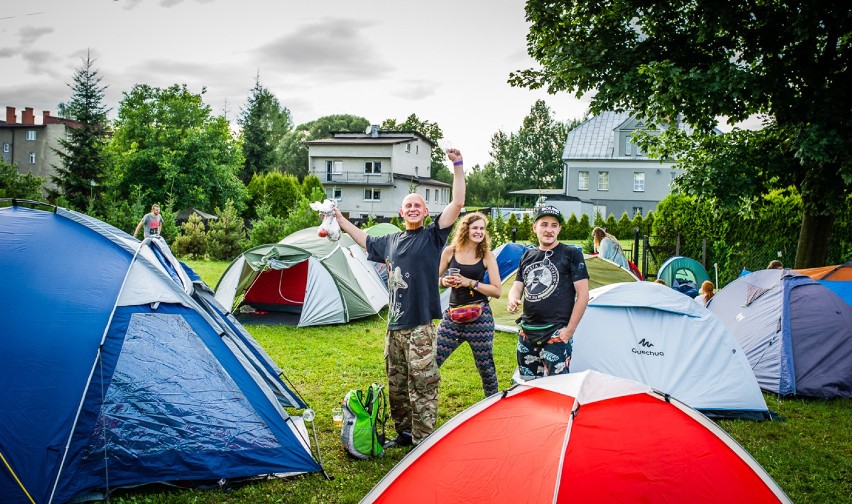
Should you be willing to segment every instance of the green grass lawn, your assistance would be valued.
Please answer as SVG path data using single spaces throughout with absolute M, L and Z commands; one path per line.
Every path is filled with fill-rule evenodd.
M 327 480 L 320 474 L 305 475 L 285 480 L 260 481 L 222 490 L 176 490 L 151 487 L 120 492 L 112 501 L 119 503 L 357 503 L 405 454 L 406 450 L 392 449 L 381 459 L 361 461 L 346 456 L 340 444 L 339 430 L 333 427 L 330 412 L 350 389 L 364 387 L 373 381 L 385 383 L 382 355 L 385 321 L 377 316 L 340 326 L 303 328 L 276 326 L 246 326 L 249 331 L 280 366 L 294 386 L 317 413 L 316 426 L 323 466 L 332 480 Z M 766 394 L 769 408 L 787 420 L 770 422 L 720 421 L 720 426 L 747 449 L 796 503 L 829 503 L 852 502 L 852 400 L 820 400 L 782 399 Z M 441 368 L 442 381 L 439 392 L 439 425 L 484 397 L 469 347 L 463 345 Z M 515 339 L 511 334 L 497 332 L 495 339 L 495 360 L 501 388 L 509 386 L 515 366 Z M 209 285 L 214 286 L 228 263 L 186 261 Z

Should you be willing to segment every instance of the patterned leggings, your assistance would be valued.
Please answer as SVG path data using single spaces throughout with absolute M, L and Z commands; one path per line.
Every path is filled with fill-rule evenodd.
M 439 367 L 463 342 L 467 341 L 473 353 L 477 369 L 481 377 L 483 389 L 486 397 L 498 392 L 498 383 L 493 356 L 494 320 L 490 307 L 487 303 L 481 315 L 476 321 L 465 323 L 457 323 L 451 320 L 445 311 L 437 331 L 438 335 L 437 344 L 437 362 Z

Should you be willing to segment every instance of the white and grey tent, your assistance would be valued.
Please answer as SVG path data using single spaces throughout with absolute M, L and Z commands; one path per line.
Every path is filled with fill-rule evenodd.
M 335 242 L 318 236 L 316 226 L 290 234 L 278 243 L 255 247 L 241 254 L 222 275 L 215 290 L 217 302 L 232 310 L 241 322 L 265 324 L 283 323 L 304 326 L 344 323 L 354 319 L 377 314 L 388 302 L 387 289 L 372 263 L 367 260 L 365 252 L 348 235 L 342 234 L 340 240 Z
M 570 365 L 571 373 L 590 369 L 640 382 L 667 393 L 709 416 L 724 417 L 769 418 L 769 412 L 748 360 L 733 335 L 711 312 L 680 293 L 663 285 L 649 282 L 630 282 L 612 284 L 591 290 L 589 304 L 574 336 L 573 356 Z

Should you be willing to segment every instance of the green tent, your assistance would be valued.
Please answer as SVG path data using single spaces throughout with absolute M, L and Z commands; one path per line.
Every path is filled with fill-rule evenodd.
M 340 240 L 335 242 L 318 236 L 316 226 L 293 233 L 276 244 L 267 244 L 247 250 L 234 261 L 223 274 L 216 288 L 216 299 L 227 309 L 232 309 L 237 317 L 252 317 L 251 323 L 293 323 L 299 326 L 319 325 L 341 323 L 378 313 L 387 302 L 387 290 L 373 264 L 367 260 L 365 252 L 347 234 L 342 234 Z M 287 317 L 279 314 L 295 314 L 297 317 Z
M 385 235 L 402 231 L 398 227 L 392 224 L 388 223 L 380 223 L 362 230 L 370 236 L 377 237 L 385 236 Z
M 710 279 L 709 275 L 703 266 L 697 261 L 688 257 L 678 256 L 673 256 L 666 260 L 660 267 L 657 274 L 657 278 L 665 281 L 667 285 L 675 289 L 692 296 L 697 295 L 702 283 Z M 694 286 L 695 292 L 691 292 Z

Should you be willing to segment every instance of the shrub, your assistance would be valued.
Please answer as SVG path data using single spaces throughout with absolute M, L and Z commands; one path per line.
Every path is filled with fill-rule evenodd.
M 251 228 L 249 232 L 249 247 L 253 247 L 270 243 L 276 243 L 282 239 L 286 235 L 284 231 L 285 225 L 285 218 L 270 213 L 269 205 L 263 204 L 257 207 L 258 214 L 258 218 L 251 222 Z
M 201 218 L 197 213 L 192 213 L 188 221 L 181 225 L 181 229 L 182 233 L 176 237 L 171 245 L 171 249 L 177 257 L 189 257 L 194 260 L 201 259 L 205 257 L 207 244 L 205 228 Z
M 243 220 L 235 209 L 233 202 L 230 198 L 223 209 L 216 208 L 215 212 L 218 219 L 210 222 L 207 234 L 207 253 L 211 260 L 228 260 L 238 256 L 245 249 L 246 239 L 246 233 Z

